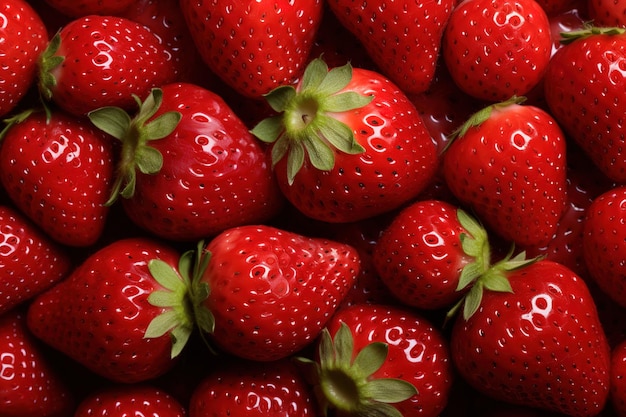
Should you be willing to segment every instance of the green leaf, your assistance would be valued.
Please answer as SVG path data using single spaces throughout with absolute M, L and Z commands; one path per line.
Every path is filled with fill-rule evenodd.
M 365 149 L 355 140 L 353 132 L 351 128 L 345 124 L 331 117 L 323 116 L 320 123 L 317 125 L 321 136 L 329 142 L 333 146 L 342 152 L 349 154 L 356 154 L 365 152 Z
M 282 115 L 275 116 L 264 119 L 257 124 L 251 131 L 253 135 L 262 141 L 266 143 L 275 143 L 284 131 L 283 119 Z
M 280 86 L 272 90 L 272 91 L 265 95 L 266 100 L 272 109 L 278 113 L 281 113 L 285 111 L 296 95 L 297 93 L 294 87 L 290 85 L 286 85 L 284 86 Z
M 353 343 L 353 339 L 351 331 L 347 325 L 342 322 L 340 328 L 335 335 L 334 342 L 334 347 L 336 358 L 337 363 L 347 365 L 351 364 L 354 347 Z
M 148 302 L 153 306 L 163 308 L 170 308 L 176 306 L 180 301 L 176 295 L 176 294 L 170 291 L 158 290 L 149 294 L 148 298 Z
M 316 138 L 311 138 L 307 137 L 302 141 L 312 165 L 317 169 L 323 171 L 330 171 L 334 167 L 335 157 L 334 153 L 330 146 L 325 142 Z
M 307 66 L 303 74 L 301 86 L 301 91 L 305 92 L 313 90 L 318 90 L 323 80 L 327 77 L 328 73 L 328 66 L 321 58 L 317 58 L 312 60 Z
M 504 275 L 497 273 L 488 274 L 483 281 L 484 288 L 485 288 L 491 291 L 500 292 L 507 292 L 512 293 L 513 291 L 509 281 Z
M 417 389 L 411 384 L 405 380 L 388 378 L 381 378 L 379 379 L 374 379 L 368 382 L 363 389 L 363 392 L 367 398 L 370 398 L 375 401 L 385 403 L 396 403 L 404 401 L 410 398 L 417 393 Z
M 321 332 L 319 338 L 318 348 L 320 361 L 320 367 L 323 369 L 334 369 L 336 366 L 336 355 L 335 349 L 332 338 L 327 328 L 324 328 Z
M 178 356 L 186 345 L 190 337 L 191 333 L 191 329 L 185 326 L 180 325 L 172 329 L 171 334 L 173 340 L 172 341 L 171 358 L 174 358 Z
M 153 259 L 149 261 L 148 266 L 150 272 L 154 279 L 162 286 L 171 291 L 177 290 L 181 287 L 182 281 L 179 274 L 166 262 L 160 259 Z
M 305 154 L 304 147 L 301 143 L 297 142 L 292 144 L 289 148 L 288 156 L 287 169 L 288 184 L 292 185 L 295 177 L 304 164 L 304 160 Z
M 477 262 L 473 262 L 464 266 L 459 277 L 459 281 L 457 285 L 456 291 L 460 291 L 464 289 L 468 286 L 484 273 L 485 273 L 483 266 Z
M 352 66 L 348 63 L 343 66 L 332 68 L 320 82 L 317 88 L 318 92 L 323 95 L 331 95 L 336 93 L 343 89 L 348 85 L 352 78 Z
M 176 128 L 182 118 L 182 113 L 172 111 L 162 114 L 145 125 L 144 127 L 147 140 L 152 140 L 161 139 L 171 134 Z
M 483 293 L 483 285 L 481 281 L 477 281 L 471 288 L 469 292 L 465 296 L 463 308 L 463 316 L 465 320 L 469 320 L 473 315 L 479 308 L 482 301 Z
M 144 174 L 154 174 L 158 173 L 161 169 L 163 162 L 163 158 L 161 152 L 154 148 L 149 146 L 141 146 L 136 149 L 135 158 L 136 165 L 139 170 Z
M 360 350 L 354 361 L 353 366 L 358 374 L 370 376 L 379 369 L 380 369 L 386 360 L 388 353 L 388 346 L 386 343 L 378 342 L 373 342 Z
M 285 135 L 282 135 L 275 143 L 271 150 L 272 168 L 281 160 L 287 155 L 292 145 L 292 141 Z M 294 146 L 302 146 L 301 144 L 297 144 Z
M 339 113 L 356 109 L 363 107 L 370 103 L 374 97 L 373 95 L 367 96 L 351 91 L 346 92 L 330 96 L 323 101 L 323 110 L 329 112 L 335 112 Z
M 398 409 L 391 405 L 386 403 L 378 402 L 374 402 L 367 405 L 361 410 L 357 411 L 356 416 L 377 417 L 411 417 L 409 416 L 403 416 Z
M 120 193 L 123 198 L 131 198 L 134 194 L 136 182 L 136 171 L 133 169 L 126 173 L 125 184 Z
M 93 124 L 99 129 L 119 140 L 123 140 L 126 136 L 130 128 L 131 123 L 131 119 L 127 112 L 117 107 L 107 106 L 92 111 L 88 113 L 88 117 Z
M 153 88 L 148 96 L 144 102 L 142 103 L 140 99 L 136 96 L 135 97 L 136 101 L 140 104 L 140 108 L 138 113 L 135 117 L 136 125 L 142 126 L 157 112 L 161 105 L 162 101 L 163 93 L 161 89 L 157 88 Z
M 149 324 L 144 334 L 144 338 L 156 338 L 161 337 L 177 325 L 179 321 L 177 313 L 173 310 L 167 310 L 154 318 Z

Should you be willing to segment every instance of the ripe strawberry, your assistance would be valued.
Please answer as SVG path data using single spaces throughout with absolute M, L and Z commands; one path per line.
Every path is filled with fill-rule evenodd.
M 622 85 L 626 77 L 622 71 L 618 69 L 626 60 L 626 34 L 623 29 L 601 28 L 590 27 L 583 30 L 567 33 L 564 40 L 567 44 L 560 48 L 552 57 L 545 76 L 545 99 L 551 113 L 567 133 L 589 156 L 599 168 L 611 179 L 618 182 L 626 182 L 626 159 L 623 152 L 625 129 L 622 122 L 623 114 L 622 104 L 626 99 Z
M 622 0 L 615 0 L 611 1 L 603 0 L 588 0 L 587 3 L 589 16 L 595 25 L 601 27 L 626 27 L 626 1 Z
M 477 390 L 498 400 L 529 406 L 570 416 L 589 416 L 599 414 L 607 402 L 609 387 L 610 356 L 608 343 L 600 323 L 594 301 L 584 281 L 565 266 L 546 260 L 537 260 L 509 270 L 491 271 L 492 278 L 499 275 L 500 285 L 499 291 L 485 291 L 476 312 L 457 316 L 451 335 L 450 347 L 453 360 L 460 375 Z
M 0 205 L 0 314 L 4 314 L 19 304 L 39 294 L 64 278 L 70 271 L 71 265 L 68 253 L 45 235 L 23 215 L 13 208 L 9 206 Z
M 626 266 L 622 260 L 626 258 L 626 248 L 623 243 L 626 238 L 626 226 L 623 221 L 625 210 L 623 202 L 626 197 L 626 186 L 618 186 L 596 197 L 588 208 L 584 224 L 582 244 L 582 249 L 585 263 L 591 276 L 602 290 L 606 292 L 612 299 L 623 307 L 626 307 L 626 289 L 624 285 L 626 278 Z
M 27 318 L 28 326 L 32 333 L 44 342 L 97 374 L 115 382 L 130 383 L 142 382 L 163 374 L 171 368 L 187 340 L 193 326 L 193 319 L 180 300 L 185 296 L 187 286 L 180 274 L 188 272 L 179 269 L 179 257 L 177 252 L 169 246 L 158 241 L 144 238 L 128 238 L 115 241 L 93 253 L 65 279 L 35 298 L 29 306 Z M 188 264 L 181 263 L 180 268 L 186 268 Z
M 301 362 L 310 367 L 312 380 L 319 397 L 323 411 L 333 410 L 340 416 L 405 416 L 428 417 L 438 416 L 446 406 L 452 385 L 453 371 L 447 343 L 438 329 L 414 311 L 397 307 L 370 304 L 366 305 L 355 305 L 339 311 L 329 322 L 317 342 L 318 353 L 314 361 L 300 357 Z
M 434 77 L 439 55 L 442 33 L 455 5 L 455 0 L 442 0 L 423 2 L 411 2 L 407 1 L 389 2 L 382 5 L 378 2 L 361 2 L 357 4 L 347 0 L 333 0 L 328 2 L 329 7 L 343 25 L 358 38 L 382 72 L 394 82 L 405 93 L 420 93 L 426 91 Z
M 611 350 L 611 367 L 610 376 L 611 380 L 610 397 L 610 401 L 617 417 L 622 417 L 626 416 L 626 340 L 624 340 Z
M 180 241 L 195 241 L 213 236 L 226 229 L 238 225 L 264 222 L 276 215 L 282 206 L 283 197 L 272 173 L 268 155 L 237 116 L 219 96 L 204 88 L 189 83 L 173 83 L 152 91 L 133 119 L 119 108 L 108 107 L 88 113 L 92 122 L 122 142 L 121 161 L 118 167 L 118 175 L 109 205 L 120 193 L 125 211 L 130 219 L 144 229 L 162 238 Z
M 322 0 L 315 0 L 304 2 L 261 0 L 244 4 L 231 0 L 200 1 L 196 0 L 181 0 L 180 5 L 196 46 L 208 67 L 226 83 L 242 95 L 253 98 L 260 98 L 274 88 L 297 80 L 301 75 L 322 17 L 323 4 Z
M 215 346 L 230 354 L 252 360 L 271 361 L 286 357 L 302 349 L 315 339 L 354 283 L 359 273 L 359 253 L 349 245 L 318 238 L 313 238 L 264 225 L 229 228 L 214 238 L 203 248 L 199 248 L 197 265 L 202 266 L 194 274 L 191 298 L 194 302 L 198 326 L 207 333 Z
M 323 59 L 315 59 L 308 65 L 301 81 L 295 86 L 282 86 L 272 91 L 267 97 L 269 103 L 278 114 L 257 124 L 251 132 L 265 142 L 270 143 L 274 168 L 283 193 L 292 204 L 307 216 L 321 221 L 339 223 L 361 220 L 391 211 L 415 198 L 433 178 L 437 165 L 435 144 L 413 104 L 390 80 L 376 72 L 352 67 L 348 64 L 329 70 Z
M 8 417 L 66 417 L 72 414 L 74 403 L 73 395 L 60 375 L 50 362 L 43 349 L 27 330 L 25 316 L 19 308 L 0 315 L 0 415 Z
M 520 100 L 514 99 L 489 106 L 474 114 L 462 128 L 445 152 L 443 159 L 443 175 L 450 190 L 462 204 L 474 211 L 479 221 L 505 239 L 520 245 L 545 244 L 552 238 L 566 205 L 566 149 L 565 138 L 559 126 L 548 113 L 535 106 L 522 105 Z
M 93 14 L 100 15 L 113 15 L 124 12 L 135 3 L 135 0 L 107 0 L 106 2 L 101 0 L 45 0 L 51 7 L 68 16 L 76 18 Z
M 145 26 L 121 17 L 90 15 L 75 19 L 63 27 L 51 40 L 39 60 L 39 88 L 42 96 L 47 100 L 51 100 L 64 110 L 74 115 L 85 115 L 90 111 L 103 106 L 115 106 L 130 109 L 136 104 L 133 94 L 144 98 L 152 88 L 174 80 L 177 75 L 172 60 L 172 54 L 159 37 Z
M 226 358 L 205 377 L 195 389 L 189 404 L 189 417 L 233 416 L 262 417 L 281 417 L 285 416 L 314 417 L 318 416 L 312 391 L 292 361 L 285 359 L 269 362 L 252 362 L 239 359 Z
M 452 78 L 461 90 L 474 97 L 494 102 L 503 101 L 515 95 L 525 95 L 535 87 L 542 78 L 550 58 L 552 44 L 548 17 L 539 4 L 533 0 L 475 0 L 462 2 L 453 10 L 442 39 L 443 58 Z
M 51 238 L 65 245 L 80 247 L 93 245 L 102 234 L 108 210 L 105 205 L 113 177 L 113 146 L 112 139 L 96 129 L 87 122 L 67 115 L 59 111 L 55 111 L 49 116 L 41 112 L 26 112 L 15 117 L 6 129 L 0 148 L 0 180 L 10 198 L 20 210 Z
M 114 417 L 137 416 L 182 417 L 187 415 L 184 407 L 173 397 L 163 390 L 147 384 L 139 384 L 123 385 L 119 384 L 97 390 L 81 401 L 72 417 L 84 417 L 103 416 Z
M 546 13 L 550 17 L 558 15 L 559 13 L 563 13 L 568 11 L 575 7 L 577 3 L 581 3 L 581 0 L 535 0 L 542 8 Z M 586 2 L 588 0 L 582 0 L 582 2 Z
M 28 2 L 24 0 L 4 0 L 0 6 L 0 15 L 1 19 L 0 30 L 0 83 L 2 87 L 0 98 L 0 117 L 7 115 L 14 109 L 36 80 L 38 58 L 45 48 L 48 40 L 47 29 L 41 18 Z

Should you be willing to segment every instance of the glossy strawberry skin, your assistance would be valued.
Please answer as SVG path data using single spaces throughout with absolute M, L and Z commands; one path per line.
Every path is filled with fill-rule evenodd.
M 31 114 L 26 120 L 11 127 L 2 142 L 0 149 L 0 179 L 7 193 L 18 209 L 36 224 L 53 240 L 68 246 L 81 247 L 93 245 L 102 234 L 108 210 L 104 205 L 107 200 L 114 169 L 112 139 L 97 130 L 87 122 L 55 111 L 50 120 L 46 122 L 46 115 L 42 112 Z
M 204 304 L 215 316 L 215 329 L 211 336 L 213 343 L 228 353 L 251 360 L 270 361 L 289 356 L 312 342 L 332 315 L 354 283 L 360 269 L 358 252 L 349 245 L 323 239 L 313 238 L 263 225 L 251 225 L 227 229 L 209 242 L 205 249 L 211 253 L 211 258 L 202 280 L 208 283 L 211 291 Z
M 128 386 L 120 384 L 96 390 L 83 399 L 72 416 L 75 417 L 110 416 L 147 416 L 152 415 L 162 417 L 183 417 L 187 415 L 184 407 L 171 395 L 159 388 L 146 384 L 135 384 Z
M 196 45 L 207 66 L 226 83 L 242 95 L 247 97 L 261 99 L 262 95 L 283 84 L 290 84 L 299 78 L 304 67 L 322 16 L 323 2 L 319 0 L 303 2 L 264 0 L 242 4 L 238 1 L 228 0 L 200 1 L 196 0 L 181 0 L 180 5 Z
M 167 372 L 176 361 L 171 358 L 171 341 L 169 333 L 157 338 L 143 338 L 148 324 L 164 310 L 148 303 L 148 295 L 156 289 L 162 289 L 149 272 L 147 264 L 151 259 L 160 259 L 175 267 L 178 263 L 179 254 L 172 248 L 158 241 L 144 238 L 128 238 L 115 241 L 92 254 L 65 279 L 34 299 L 28 310 L 27 321 L 30 331 L 41 340 L 97 374 L 115 382 L 132 383 L 145 381 Z
M 589 0 L 587 3 L 589 17 L 592 19 L 595 25 L 609 27 L 626 27 L 626 3 L 622 0 L 607 1 L 605 0 Z
M 0 80 L 2 80 L 2 94 L 0 94 L 0 117 L 4 116 L 11 112 L 25 95 L 27 91 L 34 83 L 36 78 L 37 62 L 40 53 L 45 49 L 48 39 L 47 30 L 41 18 L 28 2 L 24 0 L 5 0 L 0 7 L 0 17 L 2 21 L 0 28 Z
M 513 292 L 485 291 L 479 310 L 466 321 L 460 314 L 452 329 L 450 347 L 455 365 L 461 376 L 474 388 L 496 399 L 515 404 L 520 404 L 574 416 L 597 415 L 604 407 L 608 397 L 610 360 L 608 343 L 601 326 L 593 299 L 584 281 L 566 267 L 551 261 L 542 260 L 507 274 Z
M 173 133 L 162 139 L 151 141 L 151 145 L 163 154 L 163 165 L 158 174 L 152 175 L 138 173 L 135 193 L 131 199 L 123 199 L 124 209 L 130 218 L 141 227 L 163 238 L 181 241 L 193 241 L 214 236 L 226 229 L 240 225 L 267 221 L 277 214 L 283 205 L 283 197 L 272 173 L 271 164 L 265 151 L 238 117 L 219 96 L 204 88 L 189 83 L 175 83 L 162 86 L 163 102 L 154 116 L 155 118 L 169 111 L 179 111 L 183 116 Z

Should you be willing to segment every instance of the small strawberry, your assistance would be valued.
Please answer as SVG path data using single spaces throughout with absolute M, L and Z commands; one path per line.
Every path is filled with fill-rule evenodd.
M 35 84 L 37 71 L 37 59 L 47 46 L 48 38 L 46 26 L 34 8 L 26 0 L 4 0 L 0 6 L 0 83 L 2 87 L 0 97 L 0 118 L 11 112 L 25 95 L 31 86 Z
M 105 1 L 99 0 L 45 0 L 51 7 L 68 16 L 76 18 L 93 14 L 98 15 L 114 15 L 123 12 L 134 4 L 136 0 L 109 0 Z
M 474 114 L 458 132 L 458 136 L 450 144 L 443 157 L 443 175 L 451 192 L 464 205 L 470 208 L 484 225 L 506 240 L 522 245 L 545 244 L 552 238 L 566 205 L 567 188 L 566 175 L 566 148 L 565 137 L 559 126 L 549 114 L 538 107 L 522 104 L 520 99 L 513 99 L 489 106 Z
M 260 0 L 243 4 L 238 1 L 228 0 L 201 1 L 195 0 L 181 0 L 180 5 L 196 46 L 208 67 L 226 83 L 242 95 L 259 99 L 274 88 L 284 84 L 292 83 L 300 77 L 312 46 L 313 41 L 321 20 L 324 3 L 320 0 L 297 2 L 282 0 Z
M 414 311 L 397 307 L 371 304 L 367 305 L 355 305 L 339 311 L 331 320 L 321 334 L 316 344 L 318 351 L 315 361 L 305 358 L 298 359 L 309 368 L 323 411 L 331 410 L 342 416 L 381 416 L 398 417 L 402 416 L 431 417 L 439 416 L 447 404 L 453 381 L 453 371 L 447 343 L 440 331 Z
M 125 385 L 119 384 L 103 388 L 91 393 L 81 401 L 72 417 L 87 417 L 100 416 L 115 417 L 138 416 L 179 417 L 187 417 L 186 409 L 175 398 L 163 390 L 147 384 L 137 384 Z
M 177 75 L 172 60 L 172 54 L 157 35 L 145 26 L 123 17 L 90 15 L 75 19 L 63 27 L 51 40 L 39 59 L 39 87 L 41 94 L 46 100 L 50 100 L 67 112 L 74 115 L 85 115 L 90 111 L 103 106 L 118 106 L 129 110 L 136 104 L 133 95 L 144 97 L 149 93 L 150 89 L 174 80 Z
M 461 90 L 474 97 L 494 102 L 503 101 L 515 95 L 525 95 L 535 87 L 542 78 L 550 58 L 552 44 L 549 19 L 539 4 L 533 0 L 475 0 L 461 2 L 453 11 L 446 27 L 442 42 L 443 56 L 446 66 L 455 82 Z
M 355 2 L 347 0 L 332 0 L 328 2 L 329 7 L 343 25 L 358 38 L 382 73 L 389 77 L 403 92 L 416 94 L 426 91 L 434 77 L 439 57 L 442 33 L 455 5 L 455 0 L 442 0 L 422 2 L 401 1 L 387 2 L 382 5 L 378 2 Z
M 330 69 L 319 57 L 308 65 L 302 79 L 296 86 L 286 85 L 273 90 L 266 98 L 278 115 L 265 119 L 254 127 L 252 132 L 263 141 L 271 144 L 272 162 L 282 191 L 289 201 L 308 217 L 327 222 L 340 223 L 361 220 L 391 211 L 413 199 L 425 188 L 433 177 L 438 163 L 434 142 L 413 104 L 390 80 L 376 72 L 352 67 L 348 64 Z

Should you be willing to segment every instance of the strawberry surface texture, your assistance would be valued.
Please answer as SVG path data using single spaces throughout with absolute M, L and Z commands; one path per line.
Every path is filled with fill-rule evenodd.
M 0 417 L 476 417 L 626 417 L 626 0 L 4 0 L 0 6 Z

